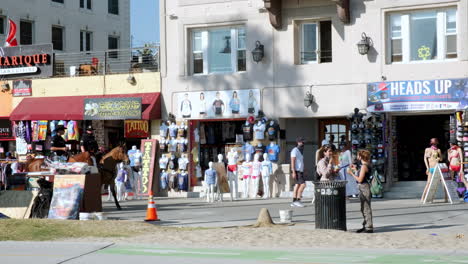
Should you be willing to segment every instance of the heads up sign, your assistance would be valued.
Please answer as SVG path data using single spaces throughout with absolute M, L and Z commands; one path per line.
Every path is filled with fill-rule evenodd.
M 0 47 L 0 78 L 11 79 L 29 77 L 48 77 L 52 76 L 52 44 L 43 44 L 39 45 L 31 45 L 11 47 Z
M 129 97 L 125 98 L 90 98 L 84 100 L 84 120 L 120 120 L 137 119 L 141 119 L 142 107 L 142 101 L 141 97 Z
M 367 110 L 371 112 L 394 112 L 417 111 L 451 110 L 468 107 L 468 78 L 463 79 L 451 79 L 429 80 L 403 81 L 369 83 L 367 86 Z

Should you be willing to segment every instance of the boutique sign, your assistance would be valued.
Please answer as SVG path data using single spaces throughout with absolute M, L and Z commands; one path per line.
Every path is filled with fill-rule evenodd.
M 12 132 L 12 128 L 10 120 L 6 120 L 0 119 L 0 139 L 8 139 L 13 137 Z
M 393 112 L 443 110 L 451 110 L 468 107 L 468 78 L 462 79 L 451 79 L 429 80 L 382 82 L 371 83 L 367 84 L 367 110 L 371 112 Z
M 31 45 L 11 47 L 0 47 L 0 77 L 9 79 L 29 77 L 48 77 L 52 76 L 52 44 L 43 44 L 39 45 Z
M 142 103 L 141 97 L 129 97 L 127 98 L 90 98 L 84 100 L 84 120 L 118 120 L 137 119 L 141 119 Z

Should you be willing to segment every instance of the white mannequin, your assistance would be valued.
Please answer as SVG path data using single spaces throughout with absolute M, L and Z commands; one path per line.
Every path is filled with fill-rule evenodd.
M 255 126 L 254 125 L 254 129 L 255 139 L 258 140 L 264 140 L 265 136 L 265 131 L 266 127 L 264 123 L 260 121 L 259 120 Z
M 162 156 L 159 160 L 159 165 L 160 169 L 167 169 L 167 167 L 169 160 L 167 156 L 166 155 L 162 155 Z
M 227 171 L 229 187 L 230 187 L 230 191 L 231 201 L 238 198 L 237 196 L 238 194 L 238 183 L 237 174 L 238 170 L 237 165 L 238 156 L 237 149 L 233 147 L 227 155 L 228 163 Z
M 172 138 L 176 138 L 177 136 L 178 131 L 178 127 L 175 122 L 171 122 L 173 123 L 169 126 L 169 136 Z
M 262 162 L 259 161 L 260 156 L 258 153 L 254 155 L 254 160 L 252 163 L 252 172 L 251 176 L 254 184 L 254 193 L 255 191 L 254 197 L 256 197 L 258 191 L 260 176 L 261 176 Z
M 167 137 L 168 129 L 168 127 L 165 122 L 162 122 L 161 126 L 160 127 L 160 137 L 165 138 Z
M 249 190 L 250 182 L 252 171 L 252 164 L 250 161 L 250 155 L 248 152 L 246 155 L 246 159 L 242 164 L 242 175 L 244 183 L 243 197 L 246 198 L 250 197 L 249 196 Z
M 264 194 L 263 198 L 268 199 L 266 198 L 270 198 L 270 192 L 269 188 L 270 176 L 272 173 L 272 164 L 268 157 L 268 154 L 266 153 L 264 154 L 263 155 L 264 160 L 262 163 L 262 168 L 261 173 L 263 182 Z
M 125 183 L 128 179 L 128 175 L 125 171 L 124 164 L 122 161 L 118 166 L 119 170 L 118 171 L 117 177 L 115 178 L 116 194 L 117 201 L 119 201 L 119 202 L 125 199 L 126 197 L 126 190 Z M 110 191 L 109 193 L 108 200 L 110 200 Z M 124 174 L 122 178 L 120 175 L 120 174 Z
M 138 149 L 136 149 L 136 152 L 134 154 L 134 166 L 136 167 L 140 167 L 141 165 L 142 154 L 140 150 Z
M 217 176 L 216 172 L 213 168 L 213 162 L 209 162 L 209 169 L 205 171 L 206 194 L 207 198 L 207 202 L 214 202 L 214 198 L 215 194 L 214 193 L 214 189 L 217 183 Z

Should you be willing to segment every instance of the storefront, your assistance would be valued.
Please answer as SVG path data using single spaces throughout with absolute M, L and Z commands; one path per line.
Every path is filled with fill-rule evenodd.
M 425 149 L 430 147 L 430 138 L 437 138 L 442 154 L 442 162 L 446 162 L 450 139 L 454 139 L 457 128 L 462 122 L 455 122 L 455 111 L 468 107 L 468 79 L 442 79 L 436 80 L 396 81 L 372 83 L 367 84 L 368 96 L 368 112 L 373 113 L 384 113 L 388 122 L 389 162 L 391 171 L 389 175 L 392 182 L 401 181 L 426 181 L 427 179 L 424 157 Z
M 271 154 L 270 159 L 274 164 L 275 169 L 278 170 L 278 156 L 279 148 L 275 147 L 268 153 L 269 146 L 277 146 L 280 139 L 280 128 L 277 120 L 270 119 L 261 109 L 260 90 L 256 89 L 245 90 L 207 91 L 180 93 L 174 94 L 176 109 L 176 118 L 165 123 L 161 127 L 161 147 L 167 146 L 160 158 L 161 180 L 160 186 L 172 196 L 180 189 L 172 183 L 175 175 L 188 172 L 190 181 L 190 192 L 197 188 L 204 179 L 205 171 L 209 169 L 210 162 L 222 164 L 222 169 L 217 170 L 227 179 L 230 172 L 225 165 L 235 165 L 239 168 L 249 154 L 251 162 L 255 159 L 262 162 L 264 153 Z M 176 168 L 172 165 L 171 160 L 189 158 L 187 171 L 180 166 Z M 252 188 L 249 197 L 257 196 L 256 188 L 263 191 L 261 181 L 257 182 L 252 181 Z M 243 182 L 239 180 L 237 192 L 226 182 L 227 190 L 232 191 L 235 196 L 244 191 Z M 240 179 L 240 175 L 235 175 L 236 181 Z M 183 146 L 178 148 L 176 144 L 180 145 L 181 141 Z M 187 143 L 187 148 L 182 147 Z M 169 160 L 168 165 L 164 160 Z

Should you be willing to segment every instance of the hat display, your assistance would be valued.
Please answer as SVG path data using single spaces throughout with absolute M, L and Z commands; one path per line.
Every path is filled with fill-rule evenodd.
M 253 116 L 249 116 L 247 119 L 247 120 L 250 124 L 254 124 L 255 120 L 255 117 Z

